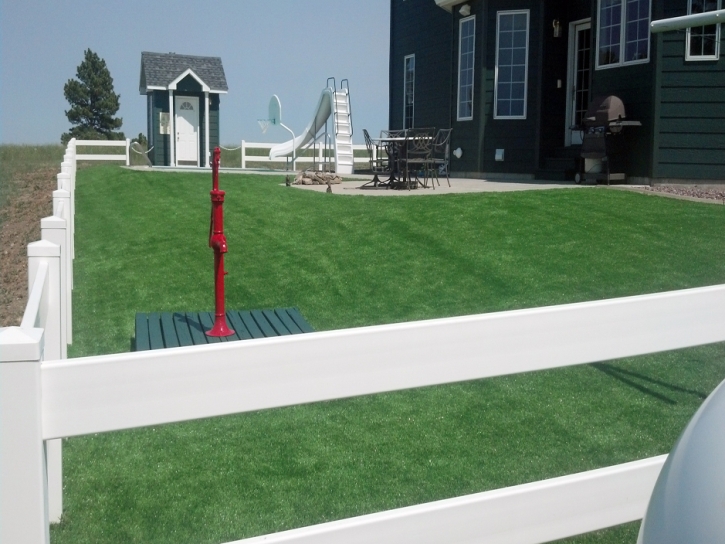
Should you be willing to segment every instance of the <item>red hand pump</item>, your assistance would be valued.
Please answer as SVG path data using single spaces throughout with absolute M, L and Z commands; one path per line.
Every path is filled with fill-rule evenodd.
M 215 147 L 212 165 L 213 183 L 213 188 L 210 193 L 212 206 L 209 245 L 214 251 L 215 299 L 215 321 L 211 330 L 206 332 L 207 336 L 222 337 L 234 334 L 233 330 L 229 328 L 226 321 L 225 306 L 224 277 L 226 273 L 224 269 L 224 254 L 228 251 L 227 244 L 223 229 L 223 207 L 225 192 L 219 189 L 219 183 L 218 179 L 220 160 L 220 147 Z

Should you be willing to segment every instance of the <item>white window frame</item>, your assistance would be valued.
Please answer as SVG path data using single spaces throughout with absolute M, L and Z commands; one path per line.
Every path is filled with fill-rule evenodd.
M 525 9 L 523 10 L 506 10 L 497 12 L 495 68 L 494 91 L 494 119 L 511 120 L 519 120 L 527 118 L 528 89 L 529 47 L 530 29 L 530 10 Z M 524 96 L 523 101 L 524 107 L 522 115 L 498 115 L 498 108 L 499 56 L 500 20 L 502 15 L 515 15 L 518 14 L 526 14 L 526 46 L 524 76 Z
M 459 45 L 458 68 L 458 82 L 457 105 L 457 121 L 467 121 L 473 119 L 474 93 L 475 91 L 475 50 L 476 24 L 475 15 L 473 15 L 459 20 Z M 464 24 L 469 23 L 470 21 L 473 26 L 472 35 L 472 46 L 470 52 L 472 59 L 470 71 L 471 75 L 470 85 L 471 89 L 470 108 L 470 116 L 462 116 L 461 113 L 462 98 L 461 93 L 462 89 L 461 85 L 462 65 L 463 51 L 462 46 L 463 36 L 462 32 Z
M 719 60 L 720 46 L 721 37 L 720 30 L 721 25 L 716 23 L 715 40 L 715 51 L 714 55 L 693 55 L 690 50 L 691 44 L 691 28 L 687 28 L 686 33 L 686 44 L 685 61 L 708 61 Z M 692 14 L 692 0 L 688 0 L 688 14 Z M 717 0 L 717 4 L 716 9 L 722 9 L 722 0 Z
M 403 77 L 403 128 L 405 129 L 414 127 L 415 95 L 415 54 L 404 56 Z M 412 89 L 412 99 L 410 121 L 410 126 L 406 126 L 406 115 L 407 105 L 406 101 L 408 96 L 408 70 L 407 68 L 409 59 L 413 60 L 412 81 L 410 82 Z
M 626 12 L 626 4 L 627 0 L 620 0 L 621 13 L 620 18 L 619 55 L 619 62 L 602 65 L 600 63 L 600 47 L 601 25 L 601 4 L 602 0 L 598 0 L 597 5 L 597 30 L 596 41 L 595 64 L 595 69 L 598 70 L 608 69 L 631 65 L 649 63 L 651 56 L 651 35 L 650 26 L 652 19 L 652 0 L 647 0 L 649 5 L 649 10 L 647 30 L 647 55 L 645 59 L 639 59 L 628 61 L 624 60 L 626 48 L 626 29 L 627 25 Z

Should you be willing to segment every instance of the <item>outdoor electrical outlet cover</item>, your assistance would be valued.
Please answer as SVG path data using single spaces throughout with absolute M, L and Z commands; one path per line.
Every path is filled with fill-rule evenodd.
M 504 149 L 496 149 L 495 154 L 495 160 L 500 162 L 504 161 Z

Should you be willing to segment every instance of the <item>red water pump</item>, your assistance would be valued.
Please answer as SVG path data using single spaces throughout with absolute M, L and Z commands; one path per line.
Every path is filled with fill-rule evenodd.
M 212 165 L 213 187 L 210 193 L 212 206 L 210 228 L 209 245 L 214 251 L 215 300 L 215 321 L 212 329 L 206 332 L 207 336 L 220 337 L 226 337 L 234 334 L 233 330 L 229 328 L 226 321 L 225 304 L 224 277 L 226 273 L 224 269 L 224 255 L 228 250 L 223 227 L 223 207 L 225 192 L 219 189 L 218 182 L 221 148 L 215 147 Z

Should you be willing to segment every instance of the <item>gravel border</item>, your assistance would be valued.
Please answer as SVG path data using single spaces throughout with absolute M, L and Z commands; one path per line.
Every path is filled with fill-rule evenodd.
M 621 185 L 617 186 L 609 186 L 613 188 L 628 190 L 651 195 L 705 203 L 725 205 L 725 186 L 721 189 L 710 186 L 706 187 L 702 187 L 695 185 L 667 185 L 645 186 L 632 186 Z

